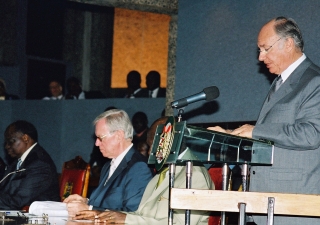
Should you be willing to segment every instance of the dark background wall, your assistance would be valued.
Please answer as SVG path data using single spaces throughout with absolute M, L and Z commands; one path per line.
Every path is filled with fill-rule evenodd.
M 195 103 L 186 107 L 186 114 L 184 118 L 191 122 L 249 121 L 256 120 L 262 104 L 270 86 L 270 81 L 276 76 L 267 74 L 264 66 L 258 63 L 258 59 L 256 39 L 261 26 L 272 18 L 279 16 L 286 16 L 295 19 L 301 29 L 305 43 L 305 53 L 315 63 L 320 65 L 320 43 L 319 39 L 320 31 L 319 23 L 320 19 L 320 1 L 314 0 L 293 0 L 289 1 L 285 0 L 252 1 L 248 0 L 237 1 L 231 0 L 203 0 L 199 1 L 189 0 L 179 0 L 178 21 L 177 56 L 175 100 L 201 91 L 206 87 L 214 85 L 220 89 L 220 95 L 213 104 Z
M 59 173 L 64 162 L 73 158 L 77 155 L 81 155 L 85 161 L 89 162 L 91 152 L 95 141 L 93 137 L 94 131 L 93 120 L 108 107 L 112 106 L 123 109 L 127 112 L 130 118 L 138 111 L 142 111 L 146 113 L 149 121 L 149 125 L 158 118 L 161 117 L 161 113 L 165 106 L 165 98 L 151 99 L 130 99 L 132 100 L 112 98 L 112 99 L 75 100 L 55 101 L 27 100 L 0 101 L 0 143 L 3 144 L 4 140 L 3 134 L 7 126 L 14 121 L 23 119 L 32 123 L 37 127 L 39 138 L 39 144 L 43 146 L 49 153 L 55 162 Z M 5 150 L 1 147 L 0 156 L 5 160 Z

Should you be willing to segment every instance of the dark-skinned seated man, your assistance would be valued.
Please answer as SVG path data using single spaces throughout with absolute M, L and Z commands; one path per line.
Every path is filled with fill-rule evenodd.
M 147 225 L 160 225 L 167 224 L 168 218 L 168 199 L 169 187 L 168 189 L 169 179 L 167 175 L 162 183 L 157 188 L 157 184 L 159 179 L 159 174 L 156 175 L 149 183 L 144 193 L 138 209 L 134 212 L 106 211 L 80 211 L 73 219 L 88 219 L 93 220 L 96 222 L 103 222 L 109 224 L 116 223 L 140 225 L 144 224 Z M 193 166 L 192 188 L 197 189 L 214 189 L 214 185 L 205 167 L 203 166 Z M 209 213 L 204 211 L 191 210 L 191 225 L 207 225 Z M 185 166 L 178 166 L 177 164 L 175 175 L 175 188 L 186 188 L 186 175 Z M 167 118 L 160 118 L 154 122 L 150 128 L 147 140 L 151 147 L 157 124 L 164 124 L 167 120 Z M 174 210 L 173 223 L 175 224 L 185 224 L 185 210 Z M 185 150 L 180 153 L 179 157 L 192 157 L 190 152 Z
M 36 128 L 30 123 L 26 121 L 20 120 L 9 125 L 5 131 L 5 148 L 10 156 L 16 159 L 10 164 L 5 172 L 4 177 L 0 186 L 0 209 L 13 210 L 17 210 L 29 205 L 34 201 L 59 201 L 59 194 L 58 177 L 55 164 L 48 153 L 38 144 L 38 136 Z
M 95 145 L 98 146 L 103 156 L 113 160 L 106 162 L 102 169 L 98 187 L 92 193 L 89 200 L 78 195 L 71 195 L 63 201 L 67 204 L 67 208 L 69 216 L 73 216 L 80 211 L 89 209 L 98 210 L 103 210 L 107 209 L 127 211 L 135 211 L 138 207 L 145 189 L 148 183 L 152 178 L 152 174 L 146 162 L 146 158 L 137 151 L 133 146 L 132 140 L 133 136 L 133 127 L 129 117 L 125 111 L 118 109 L 111 109 L 101 114 L 94 120 L 96 140 Z

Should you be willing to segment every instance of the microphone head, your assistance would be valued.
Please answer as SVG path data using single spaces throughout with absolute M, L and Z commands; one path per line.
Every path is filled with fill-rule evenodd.
M 217 98 L 218 96 L 219 98 L 219 89 L 215 86 L 210 86 L 212 87 L 208 87 L 204 89 L 203 90 L 204 94 L 205 92 L 206 97 L 206 101 L 211 101 Z

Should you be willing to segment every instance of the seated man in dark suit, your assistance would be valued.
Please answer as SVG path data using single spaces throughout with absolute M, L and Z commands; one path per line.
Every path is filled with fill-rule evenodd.
M 38 144 L 38 136 L 36 128 L 29 122 L 20 120 L 13 123 L 8 126 L 5 131 L 5 147 L 9 155 L 17 159 L 10 164 L 5 172 L 4 177 L 0 186 L 0 209 L 21 209 L 25 206 L 29 205 L 34 201 L 59 201 L 59 194 L 58 177 L 55 165 L 48 153 Z
M 146 82 L 147 88 L 149 92 L 149 97 L 152 98 L 162 98 L 166 97 L 166 89 L 160 87 L 160 76 L 159 72 L 155 71 L 151 71 L 147 74 L 146 78 Z
M 133 127 L 129 117 L 125 111 L 117 109 L 111 109 L 98 116 L 94 121 L 95 126 L 96 144 L 100 149 L 104 157 L 112 159 L 106 163 L 102 169 L 99 184 L 97 188 L 91 195 L 89 200 L 78 195 L 71 195 L 63 201 L 67 204 L 68 213 L 72 216 L 82 210 L 95 209 L 110 209 L 124 211 L 134 211 L 137 209 L 144 191 L 148 183 L 152 178 L 151 172 L 147 165 L 145 157 L 140 154 L 137 150 L 133 148 L 132 140 L 133 134 Z

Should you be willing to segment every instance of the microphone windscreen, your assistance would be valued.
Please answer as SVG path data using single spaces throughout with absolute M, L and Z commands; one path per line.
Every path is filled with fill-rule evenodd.
M 212 87 L 208 87 L 204 89 L 203 90 L 203 91 L 206 95 L 206 101 L 211 101 L 215 99 L 219 96 L 219 89 L 215 86 L 210 86 Z

